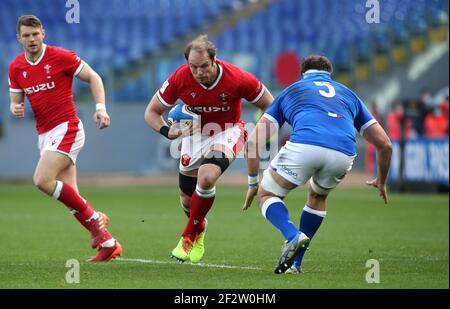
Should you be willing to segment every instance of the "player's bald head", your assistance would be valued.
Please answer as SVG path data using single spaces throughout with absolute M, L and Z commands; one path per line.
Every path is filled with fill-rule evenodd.
M 17 26 L 16 28 L 17 34 L 20 34 L 21 26 L 24 26 L 38 28 L 42 28 L 42 24 L 38 17 L 37 17 L 34 15 L 23 15 L 18 18 Z
M 309 55 L 303 59 L 301 66 L 301 73 L 303 74 L 309 70 L 315 70 L 326 71 L 331 73 L 333 72 L 333 68 L 331 62 L 327 57 L 320 55 Z
M 216 48 L 213 43 L 208 40 L 208 36 L 204 34 L 197 37 L 186 46 L 184 54 L 186 61 L 189 61 L 189 56 L 191 53 L 191 51 L 195 51 L 202 54 L 207 53 L 209 58 L 214 61 L 216 56 L 217 51 Z

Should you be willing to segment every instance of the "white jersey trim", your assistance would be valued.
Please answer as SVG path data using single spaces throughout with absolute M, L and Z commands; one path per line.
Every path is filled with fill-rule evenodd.
M 34 62 L 32 62 L 26 57 L 26 53 L 24 53 L 24 56 L 26 60 L 29 64 L 33 66 L 38 65 L 43 58 L 46 50 L 47 45 L 45 44 L 43 44 L 43 50 L 41 54 L 38 59 Z
M 307 70 L 304 74 L 303 72 L 303 75 L 310 74 L 326 74 L 331 75 L 331 73 L 327 71 L 322 70 L 310 69 L 311 70 Z
M 78 76 L 78 75 L 82 70 L 85 64 L 85 63 L 82 59 L 81 62 L 79 66 L 75 72 L 73 76 L 75 77 Z
M 267 113 L 264 113 L 263 116 L 264 117 L 266 118 L 276 125 L 277 129 L 279 128 L 279 124 L 277 120 L 274 117 Z
M 217 63 L 219 70 L 219 74 L 216 80 L 213 85 L 212 84 L 209 88 L 200 83 L 200 84 L 203 88 L 207 90 L 211 90 L 215 88 L 219 82 L 223 74 L 223 70 L 220 64 L 218 63 Z
M 171 108 L 173 105 L 168 104 L 162 97 L 159 93 L 159 89 L 156 94 L 157 94 L 157 98 L 158 98 L 161 104 L 168 108 Z
M 19 89 L 9 88 L 9 91 L 13 93 L 23 93 L 25 92 L 21 89 Z
M 373 119 L 369 121 L 363 125 L 360 129 L 360 135 L 363 136 L 365 130 L 370 126 L 375 123 L 376 123 L 378 122 L 374 119 Z
M 256 103 L 260 100 L 264 93 L 266 89 L 264 85 L 262 85 L 263 87 L 261 91 L 258 95 L 253 101 L 249 101 L 249 103 Z

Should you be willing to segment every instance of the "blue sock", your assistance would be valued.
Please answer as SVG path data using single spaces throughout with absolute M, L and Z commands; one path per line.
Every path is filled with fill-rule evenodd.
M 262 209 L 262 213 L 264 217 L 274 225 L 283 235 L 286 240 L 290 241 L 295 238 L 299 231 L 289 218 L 288 210 L 284 203 L 279 197 L 273 197 L 266 200 L 263 205 Z
M 301 215 L 300 222 L 300 231 L 307 235 L 311 239 L 313 238 L 320 226 L 326 214 L 326 211 L 321 211 L 315 210 L 306 205 L 305 206 Z M 296 257 L 293 264 L 297 267 L 301 266 L 302 261 L 304 255 L 306 251 L 304 251 Z

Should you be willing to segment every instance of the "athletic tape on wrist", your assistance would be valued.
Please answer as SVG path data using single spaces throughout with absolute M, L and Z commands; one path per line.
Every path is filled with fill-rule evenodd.
M 253 187 L 258 186 L 259 178 L 258 179 L 258 174 L 249 174 L 248 177 L 248 185 Z
M 96 103 L 96 111 L 101 110 L 107 111 L 106 110 L 106 105 L 103 103 Z

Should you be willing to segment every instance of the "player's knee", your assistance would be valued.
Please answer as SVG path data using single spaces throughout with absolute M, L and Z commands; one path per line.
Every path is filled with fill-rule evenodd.
M 199 168 L 197 184 L 200 188 L 205 189 L 210 189 L 214 187 L 217 180 L 224 171 L 228 168 L 229 164 L 229 160 L 224 153 L 217 151 L 211 151 L 205 158 L 202 162 L 200 168 Z M 210 166 L 213 165 L 219 168 L 220 172 L 215 168 Z
M 272 197 L 277 197 L 276 195 L 271 192 L 265 190 L 260 186 L 258 189 L 257 195 L 258 197 L 258 204 L 261 209 L 263 205 L 266 200 Z
M 51 190 L 50 185 L 51 187 L 52 180 L 47 177 L 44 175 L 37 173 L 33 176 L 33 182 L 36 187 L 42 191 L 49 193 Z
M 265 190 L 260 186 L 259 187 L 257 192 L 257 196 L 259 199 L 260 200 L 268 196 L 272 195 L 272 193 Z
M 197 183 L 200 188 L 205 189 L 209 189 L 213 188 L 217 179 L 216 179 L 215 175 L 213 175 L 209 173 L 205 173 L 203 174 L 198 176 L 198 178 Z

